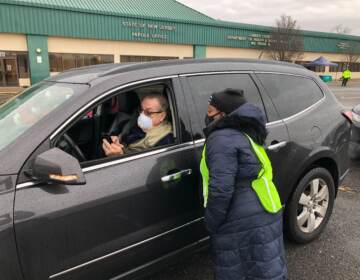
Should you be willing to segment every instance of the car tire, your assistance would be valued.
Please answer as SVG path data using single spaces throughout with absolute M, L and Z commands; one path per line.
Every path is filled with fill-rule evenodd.
M 334 180 L 329 171 L 324 168 L 318 167 L 309 171 L 299 182 L 285 209 L 285 228 L 287 236 L 290 240 L 299 243 L 307 243 L 312 241 L 318 237 L 325 227 L 331 215 L 333 208 L 335 196 L 335 187 Z

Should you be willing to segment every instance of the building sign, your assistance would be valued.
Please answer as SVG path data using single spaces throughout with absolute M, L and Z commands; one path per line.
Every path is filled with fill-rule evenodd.
M 42 56 L 38 56 L 40 55 L 36 56 L 36 62 L 39 64 L 43 63 L 42 62 Z
M 129 30 L 134 29 L 138 29 L 135 31 L 136 30 L 131 31 L 131 37 L 135 38 L 150 39 L 167 40 L 169 32 L 175 32 L 176 30 L 176 26 L 174 25 L 161 24 L 145 23 L 133 22 L 127 21 L 123 21 L 122 24 L 123 27 L 129 29 Z
M 340 49 L 345 50 L 349 48 L 350 46 L 351 45 L 347 42 L 340 42 L 335 45 Z
M 251 46 L 258 47 L 264 47 L 268 45 L 269 45 L 270 39 L 270 35 L 266 34 L 260 34 L 254 33 L 246 36 L 230 35 L 227 36 L 227 40 L 240 41 L 244 41 L 248 42 Z

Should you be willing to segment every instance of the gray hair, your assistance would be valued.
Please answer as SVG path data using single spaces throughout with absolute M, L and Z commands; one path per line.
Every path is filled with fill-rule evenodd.
M 157 99 L 160 105 L 162 111 L 167 112 L 169 108 L 169 104 L 167 99 L 164 95 L 157 92 L 150 92 L 150 93 L 145 95 L 142 99 L 142 101 L 147 98 L 153 99 Z

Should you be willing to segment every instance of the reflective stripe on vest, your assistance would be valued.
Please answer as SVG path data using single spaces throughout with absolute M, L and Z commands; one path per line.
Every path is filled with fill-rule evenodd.
M 257 144 L 247 135 L 246 135 L 257 157 L 261 163 L 262 167 L 258 175 L 257 179 L 252 181 L 252 188 L 257 195 L 262 205 L 267 212 L 272 213 L 276 213 L 280 211 L 282 207 L 279 195 L 275 186 L 272 180 L 273 178 L 271 162 L 270 161 L 263 146 Z M 202 154 L 202 158 L 200 164 L 200 171 L 202 175 L 203 181 L 203 185 L 204 207 L 207 207 L 208 195 L 209 171 L 206 162 L 206 144 L 204 147 Z
M 209 177 L 209 173 L 208 168 L 206 162 L 206 144 L 205 144 L 203 149 L 201 162 L 200 163 L 200 171 L 202 176 L 203 182 L 203 191 L 204 203 L 204 207 L 206 207 L 207 206 L 208 192 Z

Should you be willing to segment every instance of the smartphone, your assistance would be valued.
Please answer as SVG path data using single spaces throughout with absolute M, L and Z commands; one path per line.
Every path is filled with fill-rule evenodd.
M 111 135 L 107 134 L 102 134 L 102 138 L 107 140 L 111 145 L 112 141 Z

